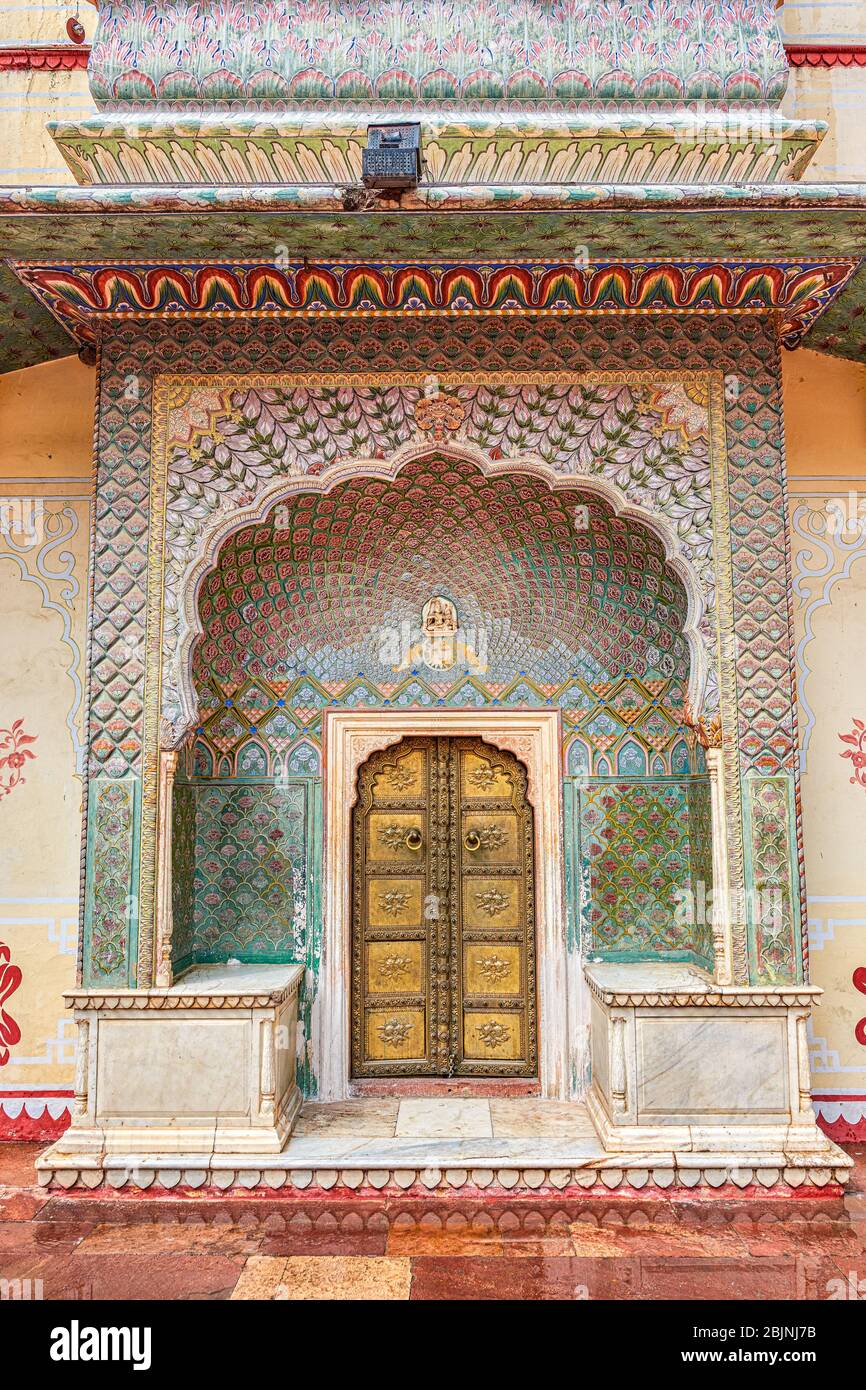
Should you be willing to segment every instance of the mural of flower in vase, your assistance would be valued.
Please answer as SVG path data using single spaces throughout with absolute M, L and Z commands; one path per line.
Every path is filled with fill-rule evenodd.
M 849 779 L 852 784 L 859 785 L 866 789 L 866 724 L 861 720 L 853 718 L 853 729 L 851 733 L 838 735 L 841 741 L 851 746 L 845 749 L 840 755 L 843 759 L 851 759 L 854 775 Z
M 0 801 L 17 786 L 25 782 L 22 772 L 26 761 L 35 759 L 35 754 L 27 745 L 35 742 L 37 737 L 23 733 L 23 719 L 17 719 L 9 729 L 0 729 Z

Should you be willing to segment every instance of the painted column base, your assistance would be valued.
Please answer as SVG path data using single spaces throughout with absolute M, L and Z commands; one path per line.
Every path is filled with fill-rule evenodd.
M 284 1147 L 302 1103 L 296 1080 L 297 1000 L 304 969 L 300 965 L 218 966 L 193 967 L 171 987 L 108 992 L 78 991 L 65 997 L 75 1010 L 78 1038 L 76 1094 L 71 1124 L 59 1141 L 41 1157 L 40 1166 L 57 1167 L 57 1161 L 111 1167 L 115 1155 L 138 1155 L 279 1153 Z
M 602 963 L 585 967 L 592 998 L 591 1037 L 593 1080 L 586 1105 L 607 1153 L 630 1156 L 672 1151 L 679 1167 L 689 1162 L 711 1170 L 761 1169 L 847 1173 L 853 1162 L 817 1127 L 811 1097 L 806 1025 L 818 988 L 798 985 L 767 987 L 719 986 L 703 971 L 688 965 Z

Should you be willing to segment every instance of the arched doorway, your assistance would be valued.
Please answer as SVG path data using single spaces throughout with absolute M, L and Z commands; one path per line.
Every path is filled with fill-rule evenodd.
M 476 738 L 414 737 L 372 755 L 358 772 L 358 797 L 352 813 L 352 1077 L 442 1076 L 535 1077 L 537 1072 L 534 900 L 535 896 L 533 812 L 527 796 L 527 773 L 516 757 Z
M 650 526 L 578 480 L 557 480 L 434 451 L 408 461 L 391 477 L 348 476 L 326 491 L 299 491 L 226 537 L 198 591 L 199 639 L 191 659 L 197 721 L 181 757 L 173 794 L 173 970 L 225 960 L 303 963 L 306 973 L 300 1008 L 300 1075 L 306 1093 L 333 1100 L 346 1097 L 356 1072 L 352 1057 L 352 810 L 362 763 L 406 736 L 476 738 L 512 751 L 527 769 L 534 818 L 538 1003 L 537 1058 L 531 1056 L 529 1030 L 510 1074 L 537 1079 L 543 1096 L 581 1094 L 588 1080 L 588 1003 L 580 969 L 584 955 L 641 959 L 710 957 L 709 932 L 674 922 L 674 894 L 690 893 L 694 878 L 707 881 L 708 784 L 686 717 L 696 603 Z M 450 1038 L 444 1064 L 427 1050 L 397 1059 L 435 1076 L 457 1066 L 459 1050 Z

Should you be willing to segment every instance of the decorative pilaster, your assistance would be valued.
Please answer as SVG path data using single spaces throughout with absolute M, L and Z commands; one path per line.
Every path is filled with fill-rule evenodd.
M 807 1026 L 811 1011 L 803 1010 L 796 1013 L 797 1065 L 800 1115 L 808 1121 L 812 1121 L 813 1115 L 810 1063 L 808 1041 Z
M 179 754 L 175 749 L 160 752 L 159 775 L 156 940 L 155 984 L 158 988 L 171 986 L 172 981 L 172 819 L 173 789 Z
M 259 1115 L 264 1120 L 273 1120 L 275 1110 L 274 1027 L 272 1018 L 263 1018 L 260 1027 L 260 1045 L 261 1049 L 260 1068 L 260 1100 Z
M 627 1109 L 627 1079 L 625 1046 L 626 1018 L 621 1015 L 613 1015 L 611 1019 L 611 1095 L 614 1114 L 624 1114 Z
M 88 1112 L 89 1100 L 89 1050 L 90 1024 L 88 1019 L 78 1019 L 74 1087 L 73 1122 L 83 1121 Z
M 710 782 L 712 839 L 713 887 L 712 923 L 714 962 L 714 977 L 717 984 L 724 985 L 734 984 L 730 883 L 728 865 L 727 815 L 723 768 L 722 748 L 707 748 L 706 759 Z

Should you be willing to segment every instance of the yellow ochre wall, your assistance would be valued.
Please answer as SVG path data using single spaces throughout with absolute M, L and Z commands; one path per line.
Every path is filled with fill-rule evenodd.
M 8 947 L 11 965 L 23 972 L 19 987 L 1 1004 L 22 1031 L 5 1065 L 0 1066 L 0 1137 L 42 1137 L 66 1122 L 73 1077 L 74 1029 L 62 1001 L 62 992 L 74 985 L 78 923 L 80 837 L 83 805 L 82 756 L 91 471 L 95 373 L 72 357 L 0 376 L 0 507 L 7 524 L 0 534 L 0 751 L 15 723 L 35 742 L 22 746 L 35 755 L 23 765 L 23 780 L 3 794 L 10 773 L 0 767 L 0 941 Z M 10 534 L 10 508 L 20 507 L 27 498 Z M 0 999 L 4 993 L 4 963 L 0 955 Z
M 70 70 L 0 70 L 0 184 L 67 184 L 75 181 L 46 129 L 48 120 L 79 120 L 96 113 L 89 89 L 86 70 L 78 68 Z M 97 10 L 85 0 L 0 0 L 0 44 L 11 45 L 42 43 L 70 43 L 66 30 L 67 19 L 76 16 L 84 27 L 88 42 L 92 37 L 97 23 Z

